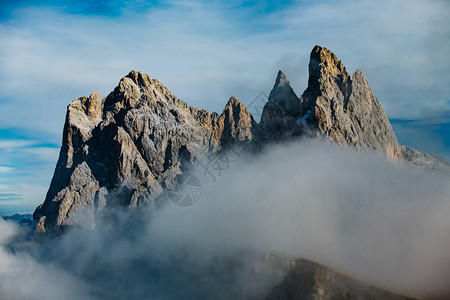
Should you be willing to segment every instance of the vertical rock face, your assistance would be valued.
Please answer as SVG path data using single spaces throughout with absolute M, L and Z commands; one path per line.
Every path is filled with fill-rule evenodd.
M 202 153 L 209 151 L 219 151 L 225 143 L 245 143 L 254 139 L 259 127 L 243 104 L 235 98 L 231 98 L 221 115 L 191 107 L 175 97 L 162 84 L 143 73 L 133 71 L 121 79 L 118 86 L 101 102 L 97 93 L 74 100 L 68 107 L 63 136 L 63 143 L 53 178 L 44 203 L 37 208 L 33 218 L 38 220 L 37 231 L 44 231 L 52 228 L 76 224 L 89 228 L 95 227 L 95 215 L 106 206 L 118 205 L 132 207 L 153 205 L 153 201 L 167 187 L 173 185 L 176 175 L 181 173 L 180 156 L 192 160 Z
M 262 126 L 269 132 L 277 132 L 280 124 L 290 124 L 283 128 L 289 128 L 289 135 L 299 135 L 312 128 L 321 134 L 340 144 L 351 145 L 357 148 L 368 148 L 385 153 L 389 158 L 396 159 L 402 158 L 402 152 L 388 119 L 379 101 L 373 94 L 366 78 L 362 72 L 357 70 L 351 78 L 346 69 L 333 53 L 317 45 L 312 51 L 310 57 L 308 86 L 300 99 L 294 97 L 295 93 L 289 93 L 285 83 L 282 91 L 291 95 L 288 105 L 283 105 L 281 109 L 276 110 L 270 99 L 263 111 Z M 271 94 L 281 95 L 279 84 L 276 83 Z M 287 82 L 283 74 L 283 82 Z M 278 100 L 272 102 L 284 103 Z M 276 81 L 279 82 L 279 74 Z M 285 95 L 283 99 L 289 99 Z
M 353 145 L 360 149 L 365 147 L 384 152 L 389 158 L 401 158 L 401 150 L 389 121 L 379 101 L 373 94 L 366 78 L 360 70 L 356 71 L 351 79 L 342 63 L 328 49 L 317 46 L 312 50 L 309 67 L 310 73 L 308 87 L 302 97 L 302 102 L 308 105 L 314 103 L 312 118 L 319 131 L 329 136 L 332 140 L 341 144 Z

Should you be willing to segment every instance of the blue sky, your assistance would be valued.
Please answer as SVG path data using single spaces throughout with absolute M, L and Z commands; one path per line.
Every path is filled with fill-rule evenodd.
M 327 47 L 337 55 L 352 74 L 357 68 L 363 71 L 393 124 L 400 142 L 450 159 L 450 43 L 450 3 L 444 0 L 352 1 L 178 1 L 23 1 L 0 1 L 0 214 L 32 211 L 44 198 L 57 160 L 66 107 L 75 98 L 97 91 L 105 97 L 130 70 L 140 70 L 161 81 L 179 98 L 194 106 L 220 111 L 231 95 L 248 104 L 261 92 L 269 93 L 279 68 L 284 71 L 299 95 L 307 85 L 307 67 L 310 49 L 317 44 Z

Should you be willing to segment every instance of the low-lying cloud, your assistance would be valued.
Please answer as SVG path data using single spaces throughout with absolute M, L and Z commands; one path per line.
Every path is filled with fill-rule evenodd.
M 448 175 L 433 173 L 407 165 L 389 163 L 385 158 L 370 152 L 359 152 L 320 141 L 305 141 L 271 147 L 259 154 L 235 160 L 213 184 L 199 168 L 196 174 L 202 181 L 202 197 L 196 205 L 188 208 L 180 208 L 169 203 L 151 211 L 139 211 L 118 213 L 99 219 L 99 227 L 93 233 L 74 229 L 59 237 L 35 237 L 11 224 L 0 221 L 0 295 L 7 299 L 60 299 L 63 295 L 67 299 L 115 299 L 133 298 L 162 299 L 235 298 L 246 296 L 246 281 L 242 279 L 252 274 L 252 267 L 266 252 L 275 251 L 292 256 L 309 258 L 350 274 L 358 278 L 399 292 L 417 296 L 425 296 L 447 292 L 450 279 L 450 238 L 450 188 Z
M 425 119 L 441 123 L 449 119 L 450 70 L 450 53 L 448 17 L 450 10 L 449 0 L 391 0 L 293 1 L 273 1 L 266 5 L 259 1 L 255 4 L 248 1 L 164 0 L 150 6 L 140 1 L 126 1 L 110 1 L 94 5 L 87 1 L 2 1 L 0 38 L 0 129 L 13 129 L 13 135 L 5 134 L 0 144 L 15 144 L 19 134 L 38 143 L 60 145 L 67 105 L 75 98 L 97 91 L 104 97 L 113 90 L 119 79 L 133 69 L 140 70 L 161 81 L 178 97 L 193 106 L 220 112 L 231 95 L 235 96 L 247 105 L 262 91 L 269 94 L 278 70 L 284 71 L 299 96 L 307 86 L 309 53 L 315 44 L 327 47 L 335 53 L 352 74 L 357 68 L 362 69 L 389 117 L 401 119 Z M 41 150 L 54 159 L 50 165 L 44 157 L 39 168 L 26 169 L 26 174 L 11 171 L 0 183 L 11 187 L 0 192 L 13 192 L 18 182 L 39 186 L 41 191 L 26 200 L 36 206 L 42 202 L 49 184 L 57 157 L 55 149 Z M 427 136 L 441 134 L 445 142 L 432 148 L 426 139 L 414 143 L 418 149 L 449 157 L 449 141 L 443 131 L 421 127 Z M 8 163 L 0 162 L 0 165 L 17 166 L 19 172 L 28 167 L 15 154 Z M 31 160 L 37 162 L 33 146 L 32 153 L 23 153 Z M 408 139 L 408 132 L 402 131 L 396 135 L 401 139 Z

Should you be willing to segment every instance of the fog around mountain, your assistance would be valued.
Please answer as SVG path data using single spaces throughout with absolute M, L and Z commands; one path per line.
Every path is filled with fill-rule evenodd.
M 201 182 L 202 195 L 198 203 L 182 209 L 161 197 L 158 211 L 126 212 L 119 210 L 99 221 L 96 230 L 91 232 L 73 228 L 61 236 L 34 236 L 27 229 L 0 220 L 0 297 L 6 299 L 98 299 L 105 298 L 116 299 L 144 297 L 151 299 L 165 299 L 209 297 L 226 299 L 247 294 L 250 287 L 249 281 L 243 280 L 251 276 L 253 267 L 266 252 L 275 251 L 288 255 L 312 259 L 368 282 L 405 294 L 415 296 L 428 296 L 447 292 L 450 273 L 449 239 L 450 223 L 448 217 L 450 192 L 449 177 L 400 163 L 395 165 L 373 152 L 360 152 L 319 140 L 305 140 L 298 142 L 270 146 L 261 153 L 238 157 L 233 153 L 228 153 L 230 163 L 214 183 L 202 168 L 194 168 L 193 172 Z

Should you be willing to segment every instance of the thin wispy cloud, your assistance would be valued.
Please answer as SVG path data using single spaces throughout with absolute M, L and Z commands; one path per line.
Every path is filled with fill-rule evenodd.
M 0 214 L 8 214 L 16 212 L 32 212 L 37 205 L 42 202 L 49 184 L 59 152 L 59 147 L 52 145 L 39 143 L 35 140 L 31 140 L 15 139 L 0 139 L 0 198 L 4 202 L 0 210 Z M 21 193 L 19 198 L 17 192 Z M 16 200 L 21 200 L 19 204 Z
M 0 168 L 0 173 L 8 173 L 12 171 L 13 169 L 14 171 L 14 168 L 9 166 L 5 166 L 1 165 Z
M 27 146 L 29 146 L 35 143 L 35 141 L 25 140 L 9 139 L 0 139 L 0 149 L 12 149 L 19 148 Z
M 375 4 L 369 1 L 338 3 L 321 1 L 312 3 L 303 2 L 253 17 L 256 13 L 247 7 L 197 1 L 174 1 L 144 10 L 138 15 L 124 12 L 116 18 L 103 18 L 90 15 L 72 14 L 53 8 L 24 8 L 2 25 L 1 40 L 6 47 L 2 50 L 3 71 L 0 75 L 4 81 L 2 111 L 14 111 L 15 120 L 5 114 L 1 126 L 23 127 L 21 120 L 32 115 L 30 127 L 35 122 L 44 129 L 60 133 L 66 104 L 74 98 L 98 90 L 105 96 L 119 79 L 132 69 L 139 69 L 162 81 L 181 98 L 195 105 L 219 111 L 228 97 L 235 95 L 249 101 L 262 87 L 269 90 L 277 70 L 283 68 L 300 94 L 306 85 L 308 54 L 313 45 L 320 44 L 336 52 L 350 70 L 363 69 L 390 116 L 398 118 L 418 118 L 422 109 L 448 107 L 449 62 L 445 58 L 450 46 L 445 41 L 449 34 L 446 17 L 450 9 L 446 2 L 414 0 Z M 58 117 L 48 120 L 46 116 L 55 112 Z M 340 10 L 341 5 L 347 7 L 346 12 Z M 20 106 L 24 111 L 13 109 Z
M 11 193 L 0 193 L 0 201 L 21 200 L 23 198 L 21 194 Z
M 58 156 L 59 150 L 59 148 L 53 147 L 34 147 L 32 148 L 27 148 L 23 150 L 24 155 L 31 156 L 29 157 L 33 156 L 35 160 L 44 163 L 55 163 L 56 160 Z

